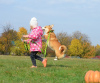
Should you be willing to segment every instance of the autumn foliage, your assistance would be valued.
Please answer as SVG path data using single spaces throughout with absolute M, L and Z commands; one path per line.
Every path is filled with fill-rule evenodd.
M 61 32 L 57 34 L 56 35 L 58 40 L 61 44 L 66 46 L 67 48 L 67 50 L 66 55 L 71 56 L 78 56 L 82 58 L 91 58 L 100 54 L 100 47 L 99 45 L 95 46 L 92 46 L 91 43 L 88 38 L 87 35 L 80 33 L 82 32 L 77 31 L 72 34 L 74 35 L 69 35 L 65 32 Z M 18 31 L 16 31 L 12 29 L 9 28 L 12 26 L 8 25 L 6 26 L 5 27 L 4 32 L 1 34 L 0 39 L 0 54 L 9 54 L 21 56 L 24 55 L 29 55 L 29 51 L 26 51 L 24 45 L 22 41 L 25 39 L 21 36 L 29 33 L 27 31 L 24 27 L 20 27 Z M 55 55 L 54 51 L 49 48 L 47 48 L 47 56 L 55 56 L 54 53 Z M 43 51 L 44 51 L 46 44 L 46 42 L 42 42 L 42 47 Z
M 69 50 L 69 55 L 72 56 L 81 56 L 81 55 L 83 52 L 83 48 L 81 42 L 77 39 L 76 38 L 71 41 L 71 45 L 69 45 L 69 49 L 68 52 Z
M 26 29 L 24 27 L 20 27 L 18 33 L 17 31 L 18 40 L 14 41 L 14 44 L 16 45 L 12 46 L 11 51 L 12 54 L 15 55 L 21 56 L 24 55 L 28 55 L 29 53 L 29 51 L 26 51 L 24 45 L 24 43 L 22 42 L 24 38 L 21 36 L 28 34 Z

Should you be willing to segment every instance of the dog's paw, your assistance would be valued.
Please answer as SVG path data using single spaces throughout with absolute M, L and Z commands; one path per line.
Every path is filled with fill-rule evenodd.
M 54 60 L 58 60 L 56 57 Z

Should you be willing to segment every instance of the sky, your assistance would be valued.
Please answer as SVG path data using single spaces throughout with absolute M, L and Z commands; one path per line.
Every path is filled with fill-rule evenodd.
M 8 24 L 12 24 L 11 25 L 17 32 L 19 28 L 20 27 L 25 27 L 29 32 L 30 28 L 29 23 L 32 17 L 36 17 L 38 21 L 39 26 L 43 27 L 44 26 L 54 24 L 54 26 L 53 28 L 55 33 L 64 32 L 65 32 L 70 35 L 72 35 L 75 31 L 79 31 L 83 34 L 86 34 L 89 38 L 90 42 L 91 40 L 92 45 L 96 46 L 98 44 L 100 45 L 100 10 L 100 0 L 0 0 L 0 33 L 4 32 L 2 26 L 4 26 Z

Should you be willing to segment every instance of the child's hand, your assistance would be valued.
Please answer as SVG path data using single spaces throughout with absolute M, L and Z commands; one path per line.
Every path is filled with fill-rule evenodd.
M 23 35 L 23 37 L 27 37 L 28 39 L 28 35 Z
M 27 42 L 27 40 L 23 40 L 23 42 Z

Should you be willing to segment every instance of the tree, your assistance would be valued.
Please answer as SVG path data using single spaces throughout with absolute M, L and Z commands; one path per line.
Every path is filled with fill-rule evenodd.
M 83 54 L 83 48 L 81 43 L 78 39 L 74 38 L 71 42 L 71 45 L 69 45 L 69 49 L 68 52 L 70 56 L 80 56 L 81 57 L 82 52 Z
M 91 45 L 91 44 L 87 42 L 83 42 L 82 39 L 83 38 L 78 39 L 74 38 L 71 42 L 71 46 L 70 44 L 69 47 L 68 54 L 71 56 L 78 56 L 86 58 L 91 58 L 95 56 L 95 47 Z
M 29 51 L 28 52 L 25 50 L 24 43 L 21 40 L 17 40 L 15 41 L 15 46 L 12 47 L 11 49 L 11 53 L 13 55 L 23 56 L 25 54 L 27 55 L 29 53 Z M 27 54 L 26 53 L 27 53 Z
M 90 43 L 85 42 L 84 44 L 83 42 L 83 50 L 82 57 L 87 58 L 91 58 L 95 56 L 95 50 L 94 46 L 91 46 Z
M 1 54 L 5 53 L 3 52 L 4 48 L 3 49 L 2 40 L 0 36 L 0 54 Z
M 80 33 L 82 32 L 77 31 L 73 33 L 72 38 L 81 39 L 79 38 L 83 39 L 81 40 L 84 44 L 84 42 L 92 43 L 89 41 L 89 37 L 85 34 Z
M 18 32 L 17 33 L 17 34 L 20 40 L 21 39 L 25 39 L 27 38 L 22 38 L 23 35 L 27 35 L 28 34 L 26 29 L 24 27 L 20 27 Z
M 14 41 L 15 43 L 15 45 L 11 48 L 12 52 L 12 54 L 16 55 L 21 56 L 25 54 L 28 55 L 29 53 L 29 51 L 26 51 L 24 46 L 24 42 L 23 44 L 22 40 L 27 38 L 22 38 L 22 34 L 23 35 L 27 34 L 27 30 L 23 27 L 20 27 L 18 33 L 17 31 L 18 40 Z
M 4 32 L 2 34 L 0 40 L 1 38 L 1 42 L 0 42 L 2 45 L 3 50 L 2 48 L 2 50 L 4 53 L 5 54 L 10 54 L 10 50 L 11 52 L 10 48 L 12 45 L 12 43 L 10 42 L 17 40 L 18 39 L 17 34 L 17 32 L 15 30 L 11 29 L 11 25 L 9 24 L 10 25 L 3 26 L 4 30 Z
M 98 55 L 100 56 L 100 45 L 97 44 L 97 46 L 95 46 L 96 53 L 95 56 L 99 56 Z
M 57 38 L 59 42 L 63 45 L 65 45 L 67 47 L 70 45 L 72 38 L 71 36 L 68 36 L 66 32 L 61 33 L 63 32 L 61 32 L 57 34 Z

